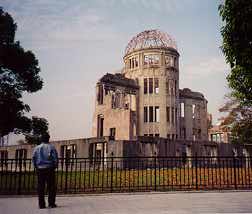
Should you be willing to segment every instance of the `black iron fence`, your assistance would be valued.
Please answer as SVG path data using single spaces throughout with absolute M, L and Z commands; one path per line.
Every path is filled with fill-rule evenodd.
M 58 193 L 92 193 L 115 192 L 150 191 L 196 190 L 231 189 L 252 189 L 252 157 L 209 157 L 195 156 L 193 157 L 109 157 L 102 159 L 83 158 L 65 159 L 60 159 L 56 173 L 57 189 Z M 31 194 L 36 193 L 37 180 L 37 176 L 30 159 L 20 160 L 22 159 L 6 159 L 0 161 L 0 194 Z

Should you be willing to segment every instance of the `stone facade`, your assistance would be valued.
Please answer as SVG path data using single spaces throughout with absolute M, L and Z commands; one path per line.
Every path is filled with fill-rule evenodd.
M 202 94 L 198 92 L 194 92 L 189 89 L 179 90 L 179 54 L 175 45 L 167 34 L 155 30 L 142 32 L 132 39 L 127 46 L 124 58 L 124 68 L 120 74 L 107 74 L 98 81 L 96 88 L 96 102 L 93 123 L 92 136 L 95 137 L 109 136 L 117 140 L 130 140 L 135 139 L 139 136 L 153 136 L 172 139 L 199 140 L 208 140 L 207 125 L 207 101 Z
M 212 141 L 218 142 L 229 143 L 231 142 L 231 137 L 230 139 L 231 133 L 230 128 L 225 128 L 225 129 L 220 125 L 216 125 L 214 126 L 207 131 L 209 131 L 208 136 L 209 134 L 209 140 Z
M 133 139 L 137 132 L 137 117 L 138 117 L 136 108 L 137 104 L 138 92 L 138 86 L 134 80 L 126 78 L 121 74 L 111 75 L 113 74 L 105 74 L 100 80 L 97 84 L 96 89 L 96 98 L 95 112 L 93 120 L 93 126 L 92 133 L 93 137 L 98 137 L 109 136 L 114 139 L 121 140 L 129 140 Z
M 54 144 L 58 152 L 60 158 L 84 158 L 92 160 L 99 160 L 103 158 L 116 157 L 179 157 L 199 156 L 210 157 L 215 156 L 228 157 L 237 156 L 248 157 L 252 155 L 252 145 L 231 144 L 206 141 L 173 140 L 162 138 L 145 136 L 147 137 L 139 137 L 134 140 L 111 140 L 108 138 L 97 138 L 79 139 L 71 140 L 53 141 L 50 143 Z M 22 145 L 4 146 L 0 147 L 0 161 L 4 161 L 6 159 L 31 159 L 34 145 L 24 144 Z
M 207 101 L 202 94 L 198 92 L 194 92 L 187 88 L 180 90 L 180 111 L 184 113 L 180 113 L 180 139 L 193 140 L 199 140 L 197 141 L 203 140 L 207 140 L 208 136 L 208 127 L 207 106 Z

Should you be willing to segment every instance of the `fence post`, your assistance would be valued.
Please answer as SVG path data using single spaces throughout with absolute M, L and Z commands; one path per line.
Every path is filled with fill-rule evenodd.
M 195 162 L 196 174 L 195 172 L 196 176 L 196 190 L 198 190 L 198 161 L 197 152 L 195 155 Z
M 67 184 L 68 174 L 68 169 L 69 163 L 68 158 L 65 158 L 65 165 L 66 169 L 65 174 L 65 188 L 64 192 L 67 193 L 68 183 Z
M 17 183 L 18 187 L 17 190 L 17 194 L 21 194 L 21 184 L 22 170 L 22 159 L 20 158 L 21 159 L 17 159 L 17 163 L 19 166 L 18 165 L 19 170 L 18 175 L 18 185 Z
M 234 181 L 235 189 L 237 189 L 237 181 L 236 168 L 236 158 L 237 157 L 233 156 L 233 161 L 234 175 Z
M 113 192 L 113 161 L 114 163 L 113 151 L 111 154 L 111 192 Z
M 154 165 L 155 169 L 154 167 L 155 178 L 154 189 L 156 192 L 157 188 L 157 181 L 156 183 L 157 177 L 157 169 L 156 171 L 157 165 L 157 158 L 155 153 L 155 155 L 154 162 L 155 160 Z

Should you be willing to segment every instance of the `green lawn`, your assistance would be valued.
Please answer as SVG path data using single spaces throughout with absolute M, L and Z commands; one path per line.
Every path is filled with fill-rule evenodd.
M 252 189 L 252 168 L 203 168 L 198 168 L 196 173 L 196 168 L 185 168 L 181 168 L 138 170 L 122 170 L 118 169 L 100 171 L 101 170 L 77 171 L 68 172 L 62 171 L 56 172 L 58 192 L 67 192 L 71 193 L 78 192 L 94 192 L 127 191 L 142 191 L 161 190 L 165 191 L 172 190 L 186 190 L 205 189 L 233 189 L 237 188 Z M 0 194 L 15 194 L 20 193 L 27 194 L 36 192 L 37 178 L 35 172 L 11 172 L 5 171 L 0 173 Z

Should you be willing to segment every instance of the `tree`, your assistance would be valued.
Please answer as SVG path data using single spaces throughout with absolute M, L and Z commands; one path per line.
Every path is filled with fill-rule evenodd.
M 41 140 L 41 136 L 46 133 L 48 133 L 48 125 L 49 125 L 46 119 L 37 117 L 32 117 L 31 126 L 31 131 L 29 133 L 25 133 L 25 138 L 27 142 L 27 143 L 32 144 L 40 144 Z
M 241 143 L 252 144 L 252 107 L 244 104 L 245 103 L 241 104 L 237 98 L 232 96 L 232 94 L 226 95 L 227 101 L 219 110 L 221 112 L 227 113 L 228 114 L 224 117 L 220 119 L 222 120 L 221 126 L 224 131 L 230 131 L 231 133 L 231 142 L 234 143 Z
M 30 111 L 30 107 L 21 100 L 24 92 L 31 93 L 35 92 L 41 89 L 43 85 L 43 82 L 39 75 L 40 69 L 38 65 L 38 61 L 35 56 L 31 51 L 25 51 L 19 41 L 15 41 L 15 36 L 17 25 L 11 16 L 0 7 L 0 138 L 7 134 L 16 130 L 27 132 L 31 132 L 31 120 L 25 116 L 25 113 Z
M 226 60 L 231 66 L 231 72 L 227 78 L 229 86 L 233 91 L 232 92 L 233 96 L 242 104 L 248 105 L 252 106 L 252 0 L 225 0 L 224 3 L 219 6 L 219 12 L 225 25 L 221 28 L 221 32 L 223 39 L 222 50 L 225 56 Z

